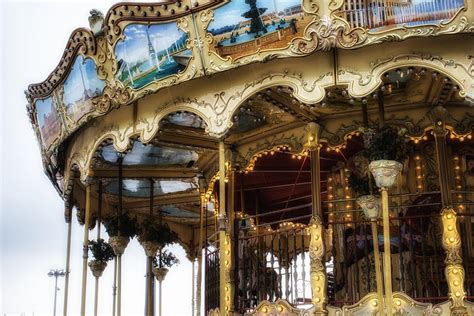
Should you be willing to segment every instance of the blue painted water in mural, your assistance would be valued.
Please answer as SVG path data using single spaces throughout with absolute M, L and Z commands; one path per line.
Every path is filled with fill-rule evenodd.
M 186 48 L 188 36 L 185 32 L 179 30 L 175 22 L 169 23 L 148 25 L 138 24 L 130 24 L 124 30 L 124 40 L 119 41 L 116 46 L 115 51 L 118 63 L 118 69 L 116 77 L 126 85 L 136 89 L 142 88 L 152 82 L 183 71 L 187 66 L 192 56 L 192 51 Z
M 244 33 L 238 35 L 231 38 L 228 38 L 224 40 L 219 42 L 219 45 L 225 46 L 229 46 L 247 42 L 255 39 L 259 37 L 260 36 L 256 36 L 256 34 L 252 33 Z M 268 35 L 279 30 L 285 29 L 286 28 L 290 26 L 290 24 L 286 22 L 282 23 L 280 23 L 273 25 L 268 25 L 266 28 L 268 33 L 264 35 Z

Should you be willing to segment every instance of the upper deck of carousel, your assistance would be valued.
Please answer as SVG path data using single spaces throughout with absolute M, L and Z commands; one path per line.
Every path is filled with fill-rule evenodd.
M 214 175 L 218 138 L 252 152 L 250 144 L 259 135 L 300 127 L 313 120 L 324 124 L 321 140 L 334 149 L 346 140 L 340 132 L 341 122 L 331 118 L 349 117 L 365 106 L 374 113 L 377 107 L 376 91 L 382 86 L 387 111 L 404 114 L 427 105 L 471 106 L 474 95 L 473 76 L 473 56 L 474 8 L 464 0 L 449 0 L 442 5 L 426 1 L 382 6 L 371 2 L 364 7 L 351 0 L 342 1 L 280 0 L 274 1 L 186 0 L 155 3 L 120 3 L 112 7 L 105 16 L 93 10 L 89 19 L 91 29 L 79 28 L 73 32 L 58 66 L 43 83 L 30 85 L 26 91 L 30 118 L 40 144 L 46 173 L 61 193 L 67 196 L 73 171 L 79 171 L 83 183 L 89 176 L 110 177 L 115 161 L 113 152 L 127 152 L 125 171 L 130 178 L 150 177 L 149 171 L 160 177 L 165 174 L 176 182 L 163 183 L 162 193 L 187 192 L 198 187 L 197 176 L 204 174 L 209 180 Z M 240 158 L 243 169 L 253 162 L 241 150 Z M 411 131 L 414 138 L 422 134 L 423 127 Z M 195 213 L 173 210 L 192 219 Z M 113 193 L 115 184 L 111 182 L 106 192 Z M 458 126 L 457 135 L 468 132 Z M 132 170 L 127 170 L 127 160 L 130 166 L 141 166 Z M 160 167 L 152 172 L 149 166 Z

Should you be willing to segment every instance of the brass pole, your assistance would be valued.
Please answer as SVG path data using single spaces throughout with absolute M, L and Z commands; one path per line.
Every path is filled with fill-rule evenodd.
M 315 315 L 327 315 L 326 305 L 327 299 L 327 282 L 325 270 L 325 246 L 324 242 L 325 236 L 325 228 L 322 222 L 323 218 L 321 202 L 321 192 L 320 185 L 321 181 L 320 174 L 320 150 L 316 140 L 319 126 L 310 125 L 310 131 L 313 127 L 315 135 L 309 135 L 310 152 L 311 180 L 312 213 L 311 226 L 310 232 L 311 232 L 310 250 L 316 252 L 318 248 L 323 249 L 319 258 L 310 255 L 310 267 L 312 298 L 312 302 L 315 307 Z
M 84 229 L 83 252 L 83 263 L 82 284 L 81 307 L 81 316 L 85 316 L 86 304 L 87 277 L 88 251 L 88 244 L 90 220 L 91 196 L 91 185 L 87 183 L 86 187 L 85 220 Z
M 159 280 L 159 316 L 162 316 L 162 280 Z
M 228 282 L 230 275 L 230 242 L 228 238 L 226 226 L 226 187 L 225 182 L 226 174 L 225 151 L 225 146 L 223 140 L 219 144 L 219 217 L 218 221 L 219 231 L 219 249 L 220 265 L 219 269 L 220 289 L 220 300 L 219 304 L 220 308 L 220 315 L 229 315 L 230 310 L 230 306 L 232 306 L 232 302 L 233 294 L 231 293 L 230 282 Z
M 192 263 L 192 297 L 191 299 L 192 311 L 191 315 L 194 316 L 195 314 L 195 278 L 195 260 L 193 260 Z
M 438 171 L 442 204 L 441 216 L 443 225 L 442 244 L 446 254 L 445 264 L 446 262 L 445 274 L 449 289 L 448 293 L 451 303 L 451 315 L 467 315 L 467 308 L 464 301 L 466 295 L 465 280 L 465 271 L 463 265 L 461 238 L 458 230 L 457 215 L 455 210 L 452 205 L 451 185 L 452 179 L 449 171 L 451 167 L 448 155 L 448 148 L 446 138 L 448 131 L 445 125 L 444 119 L 439 115 L 432 115 L 434 123 L 433 128 L 435 139 L 436 153 L 438 164 Z M 445 113 L 446 110 L 441 107 L 436 107 L 439 113 Z
M 202 275 L 202 251 L 204 235 L 204 227 L 203 229 L 205 213 L 204 213 L 205 195 L 203 191 L 200 196 L 200 221 L 199 240 L 197 260 L 198 260 L 197 284 L 196 293 L 196 304 L 197 310 L 196 315 L 199 316 L 201 315 L 201 297 Z
M 117 258 L 117 315 L 120 316 L 121 316 L 121 271 L 122 267 L 121 258 L 123 256 L 119 255 Z
M 389 216 L 388 195 L 387 188 L 381 188 L 382 203 L 383 219 L 384 250 L 384 269 L 385 291 L 385 304 L 387 308 L 386 315 L 391 316 L 392 314 L 392 284 L 391 261 L 390 236 L 390 220 Z
M 112 293 L 113 297 L 112 316 L 115 316 L 116 314 L 116 305 L 117 299 L 116 301 L 117 283 L 117 256 L 114 260 L 114 277 L 113 282 Z
M 123 209 L 123 195 L 122 197 L 123 191 L 123 158 L 121 155 L 118 159 L 118 188 L 119 202 L 118 200 L 119 208 L 118 206 L 119 217 L 118 222 L 120 228 L 120 215 L 122 215 Z M 121 256 L 123 255 L 118 255 L 117 258 L 117 316 L 121 316 L 121 265 L 122 267 Z M 120 229 L 118 232 L 119 236 L 121 235 Z
M 371 220 L 371 226 L 374 249 L 375 264 L 376 280 L 376 286 L 377 290 L 379 314 L 382 315 L 383 309 L 383 281 L 381 269 L 381 260 L 378 240 L 378 236 L 377 221 L 375 220 Z
M 63 316 L 67 316 L 68 302 L 68 291 L 69 285 L 70 263 L 71 244 L 72 222 L 72 205 L 69 205 L 67 210 L 68 214 L 69 222 L 68 220 L 67 241 L 66 266 L 65 271 L 65 282 L 64 295 L 63 312 Z
M 146 272 L 146 289 L 145 312 L 145 316 L 154 316 L 154 280 L 153 276 L 152 267 L 153 257 L 147 257 Z M 154 197 L 154 181 L 151 177 L 149 180 L 150 184 L 149 201 L 149 220 L 152 221 L 153 219 L 153 213 L 154 203 L 153 199 Z

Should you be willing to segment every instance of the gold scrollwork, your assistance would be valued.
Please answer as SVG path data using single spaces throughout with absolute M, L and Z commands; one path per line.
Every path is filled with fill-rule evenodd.
M 37 98 L 42 98 L 47 96 L 62 82 L 72 66 L 74 62 L 78 52 L 82 53 L 84 55 L 94 55 L 96 51 L 96 39 L 90 30 L 83 28 L 79 28 L 72 33 L 70 37 L 59 64 L 46 80 L 40 83 L 29 85 L 28 89 L 26 93 L 29 100 L 33 100 Z
M 301 312 L 299 309 L 295 308 L 285 300 L 279 299 L 274 302 L 266 301 L 268 300 L 261 301 L 252 313 L 247 315 L 251 316 L 278 315 L 297 316 L 301 314 Z
M 232 315 L 233 297 L 233 286 L 231 280 L 232 259 L 231 252 L 231 242 L 229 234 L 227 232 L 221 231 L 220 234 L 221 234 L 220 257 L 220 297 L 220 308 L 223 316 Z
M 312 302 L 314 306 L 314 311 L 316 315 L 322 315 L 327 314 L 326 305 L 327 301 L 326 288 L 326 280 L 324 260 L 325 245 L 323 239 L 323 226 L 321 218 L 318 216 L 313 216 L 310 222 L 309 227 L 311 240 L 309 245 L 310 265 L 311 284 L 312 292 Z
M 457 227 L 457 216 L 455 210 L 451 207 L 444 207 L 441 213 L 441 217 L 443 226 L 442 241 L 442 245 L 446 252 L 446 257 L 445 261 L 446 265 L 445 272 L 448 283 L 449 291 L 449 296 L 452 302 L 452 307 L 451 307 L 453 315 L 467 315 L 466 307 L 464 305 L 464 301 L 466 294 L 464 287 L 464 277 L 465 273 L 462 265 L 461 248 L 461 239 Z

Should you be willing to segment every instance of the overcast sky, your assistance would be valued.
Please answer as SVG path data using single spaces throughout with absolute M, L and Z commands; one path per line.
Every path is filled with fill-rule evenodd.
M 32 1 L 28 2 L 0 0 L 0 143 L 1 149 L 0 162 L 1 167 L 0 182 L 0 315 L 53 315 L 54 280 L 46 275 L 51 268 L 64 268 L 65 262 L 67 227 L 63 218 L 64 209 L 63 202 L 43 172 L 39 148 L 25 110 L 26 102 L 23 92 L 29 84 L 43 81 L 58 64 L 71 32 L 78 27 L 88 27 L 88 17 L 90 9 L 97 8 L 105 14 L 108 8 L 117 1 L 104 0 L 98 1 L 58 1 L 48 2 Z M 143 315 L 144 308 L 145 270 L 145 255 L 135 239 L 127 249 L 123 259 L 123 315 Z M 163 315 L 191 315 L 191 264 L 184 256 L 184 251 L 176 249 L 182 264 L 170 271 L 163 285 L 164 293 Z M 81 254 L 83 230 L 74 217 L 69 309 L 69 315 L 79 315 L 80 309 L 81 272 L 82 266 Z M 108 265 L 100 284 L 100 303 L 99 308 L 101 315 L 111 315 L 112 264 Z M 88 286 L 87 315 L 93 315 L 93 278 L 89 272 Z M 58 315 L 62 314 L 64 282 L 63 278 L 59 281 L 58 304 Z

